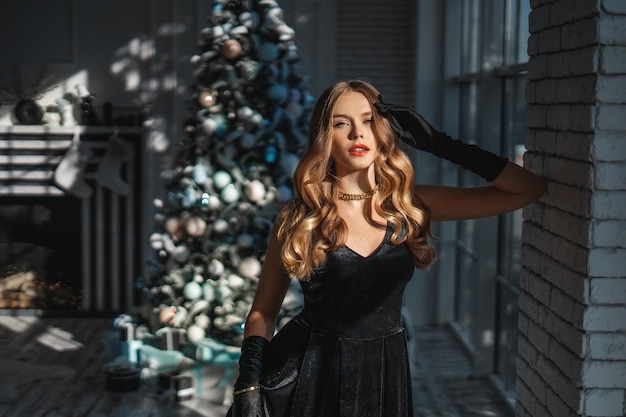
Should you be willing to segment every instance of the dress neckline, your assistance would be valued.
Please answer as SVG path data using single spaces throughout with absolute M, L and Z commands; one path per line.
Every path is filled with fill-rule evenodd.
M 385 233 L 382 240 L 379 244 L 370 254 L 366 255 L 364 255 L 354 250 L 347 245 L 344 245 L 345 248 L 362 259 L 368 259 L 372 257 L 378 253 L 387 242 L 388 239 L 390 235 L 391 230 L 390 223 L 388 222 Z

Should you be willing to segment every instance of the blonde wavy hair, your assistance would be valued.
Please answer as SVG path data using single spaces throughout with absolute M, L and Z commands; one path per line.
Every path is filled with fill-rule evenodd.
M 347 241 L 348 231 L 347 224 L 339 217 L 334 198 L 335 188 L 334 164 L 331 157 L 332 133 L 332 112 L 339 97 L 348 92 L 361 92 L 368 100 L 372 108 L 372 129 L 379 143 L 379 153 L 374 163 L 375 175 L 379 188 L 378 197 L 375 201 L 375 211 L 392 225 L 391 244 L 406 243 L 412 253 L 415 266 L 420 269 L 427 269 L 435 258 L 435 251 L 427 242 L 430 232 L 430 213 L 413 190 L 414 175 L 411 161 L 397 145 L 397 140 L 387 120 L 375 111 L 373 104 L 379 100 L 379 93 L 372 85 L 359 79 L 334 84 L 323 92 L 316 102 L 310 121 L 308 137 L 309 147 L 296 168 L 294 175 L 295 198 L 279 212 L 277 219 L 277 236 L 281 246 L 281 258 L 284 268 L 292 278 L 308 280 L 317 268 L 321 267 L 326 261 L 326 252 L 340 248 Z

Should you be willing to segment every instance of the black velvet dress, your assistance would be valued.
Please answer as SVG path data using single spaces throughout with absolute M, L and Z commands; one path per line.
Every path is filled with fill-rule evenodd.
M 405 244 L 394 245 L 389 242 L 391 231 L 389 227 L 380 246 L 365 258 L 347 247 L 328 253 L 327 262 L 309 281 L 301 282 L 305 301 L 303 311 L 278 332 L 271 342 L 270 351 L 265 363 L 268 369 L 278 369 L 290 360 L 299 371 L 284 406 L 287 410 L 276 414 L 297 417 L 405 417 L 413 415 L 409 368 L 405 333 L 401 324 L 401 308 L 403 291 L 413 272 L 414 267 L 409 249 Z

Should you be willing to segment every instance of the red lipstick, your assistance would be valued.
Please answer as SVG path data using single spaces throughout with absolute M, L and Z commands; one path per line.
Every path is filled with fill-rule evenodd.
M 355 156 L 360 156 L 364 155 L 370 150 L 366 145 L 360 144 L 355 144 L 349 148 L 349 151 L 350 155 Z

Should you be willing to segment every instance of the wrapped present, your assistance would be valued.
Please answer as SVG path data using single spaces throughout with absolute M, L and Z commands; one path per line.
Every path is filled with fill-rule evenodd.
M 201 399 L 225 405 L 229 405 L 232 400 L 232 390 L 237 374 L 238 362 L 240 355 L 240 347 L 228 345 L 209 338 L 189 343 L 184 347 L 183 352 L 189 357 L 195 360 L 195 364 L 191 371 L 196 387 L 196 396 Z
M 164 373 L 159 373 L 158 378 L 157 393 L 161 398 L 166 397 L 170 397 L 178 402 L 191 399 L 194 395 L 194 390 L 192 381 L 192 377 L 188 375 L 169 372 Z
M 158 339 L 159 347 L 163 350 L 180 350 L 186 342 L 186 330 L 178 328 L 165 327 L 156 331 L 155 335 L 156 335 Z
M 140 349 L 143 345 L 143 341 L 137 338 L 137 325 L 132 323 L 125 323 L 119 327 L 119 335 L 121 342 L 121 353 L 130 363 L 139 363 L 139 353 Z
M 176 372 L 180 370 L 184 357 L 183 353 L 179 351 L 172 351 L 162 350 L 151 345 L 143 344 L 139 349 L 140 363 L 142 367 L 142 378 L 147 380 L 152 379 L 157 377 L 159 373 L 166 372 Z

